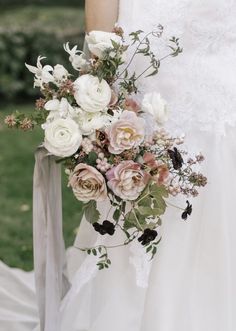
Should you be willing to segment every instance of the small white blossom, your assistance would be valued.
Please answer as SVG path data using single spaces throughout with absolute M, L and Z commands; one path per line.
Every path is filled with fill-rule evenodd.
M 92 151 L 94 146 L 93 147 L 92 141 L 88 138 L 84 138 L 82 141 L 81 145 L 83 150 L 86 154 L 88 154 Z
M 81 51 L 77 49 L 77 46 L 75 46 L 71 49 L 70 49 L 68 41 L 65 45 L 64 43 L 64 50 L 70 55 L 69 58 L 70 63 L 71 61 L 72 67 L 76 70 L 84 70 L 87 68 L 88 64 L 85 54 Z
M 77 108 L 73 108 L 67 100 L 66 98 L 62 98 L 61 100 L 57 99 L 53 99 L 48 101 L 45 105 L 44 108 L 49 111 L 50 111 L 50 113 L 47 120 L 53 119 L 58 117 L 65 118 L 69 117 L 74 118 L 76 118 L 78 115 L 79 109 Z
M 60 84 L 61 83 L 67 79 L 69 75 L 68 71 L 65 69 L 63 65 L 58 64 L 54 66 L 53 72 L 53 76 L 56 82 L 56 83 Z
M 34 82 L 34 87 L 38 87 L 43 88 L 43 84 L 45 83 L 46 84 L 52 82 L 56 81 L 55 80 L 51 72 L 53 71 L 53 70 L 52 66 L 48 65 L 42 66 L 41 61 L 42 60 L 46 58 L 44 57 L 39 56 L 37 59 L 37 66 L 32 66 L 25 63 L 25 65 L 29 71 L 35 75 Z

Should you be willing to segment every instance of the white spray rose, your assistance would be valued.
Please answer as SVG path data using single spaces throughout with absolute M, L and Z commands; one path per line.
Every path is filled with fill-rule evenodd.
M 142 107 L 141 107 L 143 111 L 148 113 L 151 114 L 159 125 L 163 125 L 168 119 L 168 110 L 166 101 L 162 98 L 160 94 L 156 92 L 151 92 L 153 93 L 148 93 L 144 95 L 144 97 L 142 101 Z
M 62 82 L 68 78 L 69 74 L 67 70 L 65 69 L 63 65 L 58 64 L 54 66 L 53 72 L 53 76 L 55 80 L 55 81 L 59 83 Z
M 53 99 L 48 101 L 44 106 L 45 109 L 49 111 L 50 111 L 50 113 L 48 117 L 48 120 L 58 118 L 56 117 L 67 118 L 69 115 L 72 119 L 73 118 L 77 117 L 78 111 L 78 109 L 77 108 L 73 108 L 67 100 L 66 98 L 62 98 L 61 100 L 57 99 Z
M 66 119 L 58 118 L 51 122 L 44 125 L 45 133 L 44 147 L 51 153 L 56 156 L 63 157 L 68 157 L 72 155 L 77 151 L 81 144 L 82 140 L 82 136 L 77 123 L 73 119 L 69 118 Z
M 93 113 L 102 111 L 106 110 L 106 109 L 110 102 L 111 98 L 111 88 L 105 80 L 99 81 L 98 77 L 87 74 L 81 76 L 75 80 L 74 85 L 75 92 L 74 96 L 78 105 L 85 111 Z
M 89 135 L 93 134 L 96 130 L 102 129 L 104 126 L 109 124 L 109 117 L 100 113 L 90 113 L 82 111 L 78 116 L 77 121 L 81 130 L 83 135 Z
M 112 44 L 111 40 L 115 41 L 117 43 L 121 43 L 122 41 L 121 37 L 114 33 L 112 33 L 101 31 L 91 31 L 85 38 L 88 44 L 88 47 L 91 53 L 98 57 L 98 58 L 102 58 L 103 54 L 105 50 L 113 47 Z

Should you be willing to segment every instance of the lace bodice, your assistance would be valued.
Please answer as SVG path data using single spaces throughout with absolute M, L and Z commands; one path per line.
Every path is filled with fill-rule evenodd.
M 170 1 L 160 0 L 120 0 L 120 8 L 119 23 L 126 33 L 140 29 L 148 32 L 152 30 L 159 24 L 164 25 L 164 39 L 174 36 L 179 37 L 184 50 L 183 54 L 176 58 L 171 58 L 163 62 L 159 74 L 150 79 L 142 79 L 140 86 L 141 93 L 152 90 L 159 90 L 168 102 L 171 112 L 169 127 L 174 131 L 182 132 L 184 127 L 185 133 L 193 129 L 211 131 L 218 135 L 226 133 L 227 125 L 236 125 L 236 95 L 235 91 L 236 81 L 236 4 L 235 0 L 174 0 Z M 158 40 L 153 39 L 153 49 L 160 55 L 168 49 L 164 50 Z M 140 67 L 139 60 L 136 60 L 136 68 Z

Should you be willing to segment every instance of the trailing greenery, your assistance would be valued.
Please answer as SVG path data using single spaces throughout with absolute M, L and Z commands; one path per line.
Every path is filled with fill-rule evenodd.
M 49 7 L 24 6 L 20 9 L 4 10 L 0 15 L 0 96 L 1 100 L 12 100 L 19 97 L 24 98 L 35 96 L 37 92 L 32 87 L 32 77 L 24 65 L 24 63 L 36 64 L 38 54 L 47 55 L 47 60 L 52 66 L 58 63 L 65 64 L 67 57 L 63 49 L 63 43 L 68 41 L 72 44 L 77 44 L 82 48 L 83 38 L 83 10 L 78 8 L 60 7 Z

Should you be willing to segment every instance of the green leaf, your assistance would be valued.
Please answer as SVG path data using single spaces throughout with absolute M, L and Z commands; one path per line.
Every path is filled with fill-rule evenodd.
M 150 194 L 153 195 L 157 195 L 167 198 L 168 196 L 169 195 L 167 190 L 165 186 L 164 185 L 160 186 L 156 185 L 157 184 L 152 184 L 150 187 Z
M 114 221 L 118 221 L 121 215 L 121 210 L 120 209 L 116 209 L 113 214 L 113 217 Z
M 88 164 L 91 165 L 95 165 L 96 163 L 97 157 L 97 153 L 93 151 L 89 153 L 88 156 Z
M 152 246 L 151 245 L 147 247 L 146 252 L 147 253 L 151 251 L 152 250 Z
M 135 217 L 133 213 L 131 212 L 129 212 L 129 213 L 125 215 L 124 222 L 124 230 L 128 230 L 137 226 L 137 222 Z
M 126 201 L 122 201 L 121 209 L 123 213 L 125 213 L 126 205 Z
M 98 221 L 100 217 L 100 213 L 97 208 L 97 204 L 96 201 L 92 200 L 91 200 L 83 206 L 85 216 L 87 221 L 92 224 Z
M 152 202 L 151 196 L 148 196 L 140 200 L 140 203 L 139 201 L 138 206 L 142 206 L 146 207 L 147 206 L 151 206 Z

